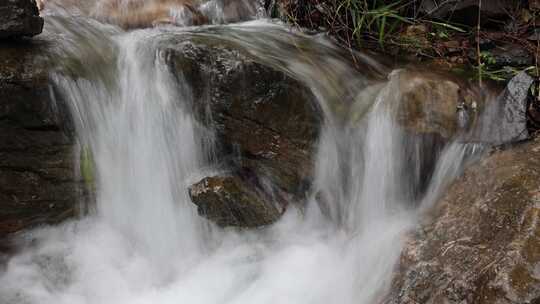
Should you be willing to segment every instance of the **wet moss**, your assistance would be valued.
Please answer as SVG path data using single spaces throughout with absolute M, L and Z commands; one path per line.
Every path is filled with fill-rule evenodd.
M 95 185 L 95 166 L 92 154 L 90 148 L 86 147 L 82 147 L 80 154 L 80 168 L 81 176 L 86 186 L 93 189 Z

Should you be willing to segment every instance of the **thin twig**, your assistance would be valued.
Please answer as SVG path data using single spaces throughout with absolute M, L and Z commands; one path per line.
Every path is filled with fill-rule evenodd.
M 477 31 L 477 38 L 476 36 L 477 44 L 477 59 L 478 67 L 479 73 L 478 71 L 479 86 L 482 87 L 482 64 L 481 60 L 480 43 L 480 32 L 481 28 L 480 21 L 481 23 L 481 18 L 482 0 L 478 0 L 478 10 Z

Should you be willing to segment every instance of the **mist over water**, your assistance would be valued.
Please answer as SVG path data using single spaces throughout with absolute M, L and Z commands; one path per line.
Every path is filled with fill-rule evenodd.
M 449 181 L 458 174 L 464 161 L 475 154 L 474 147 L 456 143 L 448 145 L 441 154 L 424 196 L 418 198 L 411 194 L 417 185 L 406 163 L 410 158 L 402 152 L 413 141 L 395 122 L 399 73 L 390 73 L 369 57 L 362 58 L 383 80 L 354 70 L 343 54 L 329 42 L 291 32 L 280 26 L 263 21 L 236 25 L 181 29 L 163 28 L 125 32 L 89 21 L 79 20 L 77 30 L 70 29 L 63 18 L 48 17 L 49 31 L 62 34 L 73 42 L 59 47 L 61 55 L 93 63 L 83 65 L 87 76 L 78 78 L 63 74 L 53 75 L 61 94 L 69 101 L 81 147 L 91 151 L 95 165 L 96 206 L 85 216 L 55 227 L 46 227 L 26 232 L 18 237 L 22 247 L 0 274 L 0 303 L 101 303 L 177 303 L 204 304 L 325 303 L 376 304 L 389 286 L 392 270 L 399 256 L 405 232 L 414 225 L 421 211 L 435 200 Z M 221 229 L 199 216 L 187 193 L 187 186 L 218 169 L 212 149 L 201 143 L 213 141 L 213 134 L 195 121 L 190 110 L 194 101 L 188 83 L 178 84 L 157 47 L 159 40 L 175 35 L 202 36 L 228 40 L 246 47 L 258 60 L 288 73 L 311 87 L 326 117 L 317 148 L 314 185 L 305 209 L 300 209 L 291 204 L 281 220 L 268 227 L 252 230 Z M 340 103 L 344 96 L 355 96 L 350 103 Z M 419 151 L 419 157 L 434 151 Z

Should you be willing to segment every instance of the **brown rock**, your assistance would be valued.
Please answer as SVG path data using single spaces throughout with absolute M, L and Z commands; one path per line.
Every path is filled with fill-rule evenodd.
M 460 129 L 458 113 L 458 108 L 462 106 L 466 107 L 473 121 L 477 111 L 472 109 L 482 109 L 482 100 L 471 90 L 467 86 L 448 77 L 424 71 L 419 72 L 404 70 L 395 76 L 399 78 L 399 88 L 401 95 L 401 99 L 398 111 L 398 122 L 408 130 L 416 134 L 423 133 L 432 133 L 448 139 L 465 130 Z
M 393 282 L 392 292 L 385 303 L 414 303 L 507 304 L 538 303 L 540 299 L 540 192 L 540 139 L 507 150 L 496 152 L 466 171 L 463 176 L 454 182 L 429 215 L 429 219 L 422 223 L 409 240 L 402 254 L 401 260 Z

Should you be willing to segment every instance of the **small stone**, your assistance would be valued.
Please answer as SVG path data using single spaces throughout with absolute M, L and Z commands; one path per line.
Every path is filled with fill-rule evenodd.
M 215 176 L 205 178 L 189 188 L 189 194 L 193 203 L 197 205 L 199 214 L 211 220 L 220 226 L 230 226 L 248 228 L 258 227 L 270 224 L 276 221 L 282 214 L 275 205 L 263 194 L 252 190 L 255 186 L 246 184 L 240 177 L 229 176 Z

